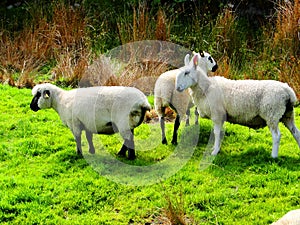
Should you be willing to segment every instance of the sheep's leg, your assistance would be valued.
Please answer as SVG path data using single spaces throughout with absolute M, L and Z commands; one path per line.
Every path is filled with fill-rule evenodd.
M 221 124 L 214 124 L 214 140 L 215 138 L 214 142 L 213 151 L 211 154 L 213 155 L 217 155 L 220 150 L 221 136 L 221 132 L 223 124 L 223 123 Z
M 118 156 L 125 157 L 126 157 L 126 152 L 128 149 L 126 144 L 126 140 L 125 140 L 119 152 L 118 151 Z
M 78 134 L 74 134 L 75 140 L 76 141 L 77 153 L 78 155 L 82 155 L 81 140 L 81 132 Z
M 136 157 L 135 153 L 134 138 L 134 130 L 132 129 L 131 131 L 129 140 L 127 140 L 128 154 L 128 159 L 130 160 L 134 160 Z
M 189 126 L 190 125 L 189 121 L 190 123 L 190 109 L 188 108 L 186 112 L 186 126 Z
M 91 154 L 95 154 L 95 150 L 92 139 L 93 135 L 91 132 L 86 130 L 86 136 L 89 146 L 89 151 Z
M 128 149 L 128 159 L 130 160 L 134 160 L 136 158 L 135 153 L 134 147 L 134 143 L 133 139 L 126 139 L 123 144 L 121 149 L 118 154 L 119 156 L 126 157 L 126 152 Z
M 280 131 L 278 127 L 278 123 L 276 126 L 269 126 L 270 132 L 271 130 L 273 144 L 272 149 L 272 156 L 273 158 L 277 158 L 278 156 L 278 151 L 279 147 L 280 139 L 281 136 Z
M 197 109 L 197 106 L 195 109 L 195 114 L 194 112 L 195 116 L 195 125 L 198 125 L 199 123 L 199 113 Z
M 171 143 L 175 145 L 177 145 L 177 141 L 178 131 L 180 124 L 180 116 L 177 114 L 174 125 L 174 128 L 172 141 Z
M 125 138 L 124 141 L 124 142 L 118 154 L 119 156 L 126 157 L 126 152 L 128 149 L 128 159 L 131 160 L 135 159 L 136 158 L 135 154 L 134 145 L 134 133 L 133 135 L 134 130 L 132 128 L 130 135 L 129 134 L 129 139 Z
M 164 115 L 162 115 L 159 120 L 160 120 L 161 133 L 162 137 L 162 144 L 167 144 L 167 141 L 165 133 L 165 128 Z
M 297 142 L 297 143 L 300 148 L 300 132 L 296 126 L 295 125 L 294 121 L 294 117 L 288 117 L 290 118 L 286 118 L 282 121 L 284 124 L 289 130 Z

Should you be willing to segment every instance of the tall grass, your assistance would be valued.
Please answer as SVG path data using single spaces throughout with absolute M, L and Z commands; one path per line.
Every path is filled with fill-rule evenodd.
M 245 70 L 249 71 L 246 64 L 247 60 L 252 57 L 251 51 L 247 46 L 248 41 L 246 36 L 248 35 L 242 30 L 245 29 L 241 26 L 237 15 L 231 7 L 225 7 L 219 14 L 216 19 L 211 25 L 211 32 L 207 35 L 206 39 L 211 41 L 208 46 L 204 45 L 205 49 L 207 49 L 214 57 L 218 62 L 219 68 L 216 74 L 223 76 L 230 79 L 245 79 L 248 75 L 243 71 Z
M 102 13 L 91 10 L 85 6 L 75 7 L 61 2 L 51 2 L 47 7 L 37 7 L 36 3 L 28 4 L 25 18 L 21 25 L 13 32 L 15 25 L 4 27 L 0 33 L 0 81 L 14 85 L 31 87 L 33 83 L 48 80 L 75 86 L 87 72 L 90 63 L 94 57 L 92 51 L 101 54 L 108 50 L 103 47 L 106 43 L 102 44 L 106 36 L 114 45 L 124 45 L 132 42 L 150 40 L 172 41 L 192 50 L 208 50 L 218 62 L 220 66 L 217 74 L 233 79 L 277 79 L 289 83 L 300 94 L 299 62 L 300 48 L 300 5 L 299 0 L 291 1 L 278 1 L 275 9 L 275 13 L 270 19 L 270 23 L 264 23 L 257 31 L 249 29 L 249 25 L 231 6 L 224 6 L 215 17 L 209 14 L 196 3 L 189 3 L 184 1 L 181 3 L 153 5 L 156 1 L 151 2 L 142 0 L 127 2 L 120 12 L 121 7 L 116 10 L 112 9 L 107 13 L 108 9 Z M 170 67 L 165 65 L 165 61 L 158 59 L 161 64 L 154 63 L 155 57 L 143 59 L 137 62 L 137 53 L 133 50 L 128 53 L 128 64 L 121 73 L 110 78 L 109 84 L 120 85 L 134 85 L 136 80 L 143 83 L 141 78 L 145 76 L 155 78 Z M 103 58 L 99 57 L 98 62 L 98 70 L 106 70 L 99 67 Z M 103 7 L 111 4 L 107 2 L 99 5 Z M 147 89 L 154 88 L 152 83 Z M 100 46 L 98 50 L 93 48 Z M 157 52 L 154 48 L 153 53 Z
M 214 40 L 211 47 L 212 54 L 218 56 L 219 69 L 218 73 L 228 78 L 232 78 L 234 77 L 232 72 L 234 68 L 232 68 L 236 61 L 235 59 L 238 54 L 240 47 L 239 40 L 237 32 L 238 32 L 237 27 L 237 18 L 233 11 L 229 8 L 225 8 L 218 16 L 212 30 L 211 34 L 208 38 Z
M 278 70 L 279 74 L 278 78 L 282 81 L 287 82 L 295 89 L 298 94 L 298 97 L 300 97 L 300 78 L 299 74 L 300 68 L 300 58 L 299 60 L 300 52 L 300 0 L 295 0 L 293 3 L 288 1 L 281 4 L 277 6 L 277 13 L 276 30 L 274 34 L 273 39 L 272 57 L 278 59 L 280 63 Z
M 132 14 L 131 11 L 126 11 L 123 15 L 119 15 L 117 23 L 118 33 L 121 44 L 125 44 L 129 42 L 141 41 L 146 40 L 158 40 L 165 41 L 169 40 L 170 36 L 170 29 L 174 20 L 173 16 L 166 17 L 165 9 L 162 7 L 158 8 L 157 11 L 153 11 L 146 1 L 140 1 L 136 4 L 133 3 L 129 5 L 132 9 Z
M 13 76 L 14 73 L 18 73 L 21 75 L 17 78 L 17 82 L 21 84 L 27 81 L 25 80 L 30 78 L 30 73 L 44 65 L 50 57 L 50 50 L 52 47 L 52 38 L 51 34 L 53 33 L 52 28 L 49 27 L 47 22 L 43 19 L 40 19 L 39 23 L 30 27 L 26 27 L 25 29 L 12 35 L 5 31 L 1 33 L 0 43 L 1 41 L 0 55 L 1 69 L 2 79 L 11 79 L 13 84 L 15 82 Z
M 89 54 L 88 37 L 87 39 L 86 26 L 87 26 L 83 12 L 81 8 L 74 8 L 69 6 L 57 4 L 54 8 L 52 26 L 55 27 L 54 52 L 54 57 L 57 61 L 57 65 L 54 71 L 56 78 L 62 78 L 72 83 L 80 80 L 83 74 L 88 63 Z
M 292 1 L 294 2 L 289 1 L 285 1 L 278 5 L 276 10 L 277 10 L 276 30 L 274 34 L 273 41 L 273 51 L 279 55 L 282 55 L 283 57 L 290 56 L 296 56 L 300 54 L 300 4 L 299 0 Z
M 173 200 L 171 197 L 170 193 L 165 193 L 165 195 L 164 196 L 167 203 L 167 205 L 164 209 L 164 212 L 166 216 L 170 222 L 171 225 L 185 225 L 189 224 L 186 217 L 184 208 L 185 206 L 185 204 L 182 191 L 180 191 L 179 196 L 173 197 Z
M 129 4 L 132 10 L 132 14 L 126 14 L 131 11 L 127 11 L 124 15 L 119 15 L 117 25 L 119 38 L 122 44 L 124 45 L 128 43 L 140 41 L 154 40 L 167 41 L 170 39 L 170 30 L 173 21 L 173 17 L 167 17 L 165 10 L 162 6 L 153 10 L 146 1 L 139 1 L 137 4 L 133 3 Z M 134 86 L 149 94 L 153 92 L 155 81 L 158 76 L 169 69 L 168 63 L 158 55 L 161 46 L 153 46 L 149 53 L 145 55 L 145 49 L 140 49 L 129 45 L 127 49 L 128 50 L 127 54 L 128 54 L 127 64 L 120 73 L 117 79 L 117 84 L 125 86 Z
M 300 5 L 299 0 L 294 1 L 280 2 L 276 7 L 276 12 L 271 23 L 262 28 L 263 32 L 255 47 L 249 47 L 246 34 L 239 23 L 238 18 L 230 8 L 226 8 L 219 15 L 213 27 L 210 37 L 214 39 L 213 50 L 219 57 L 220 70 L 216 73 L 232 79 L 276 79 L 288 83 L 293 87 L 299 98 L 300 96 L 300 77 L 298 72 L 300 69 L 300 62 L 299 58 L 300 52 Z M 263 45 L 259 44 L 261 41 Z
M 17 31 L 12 34 L 8 31 L 4 31 L 0 33 L 1 37 L 0 62 L 1 76 L 1 80 L 9 80 L 13 84 L 20 86 L 28 85 L 26 86 L 32 86 L 33 80 L 36 80 L 35 74 L 44 67 L 49 67 L 48 73 L 53 76 L 49 78 L 55 80 L 63 79 L 69 82 L 80 79 L 88 60 L 89 52 L 87 36 L 85 29 L 86 24 L 85 19 L 80 8 L 73 8 L 62 3 L 53 3 L 53 15 L 50 19 L 46 14 L 33 12 L 29 11 L 28 13 L 34 16 L 30 22 L 21 31 Z M 28 7 L 33 11 L 36 7 Z M 20 74 L 15 77 L 14 74 Z

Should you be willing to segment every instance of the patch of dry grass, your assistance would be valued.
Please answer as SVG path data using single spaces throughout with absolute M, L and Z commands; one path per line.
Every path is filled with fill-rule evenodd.
M 86 24 L 85 19 L 80 8 L 73 8 L 67 5 L 60 3 L 53 4 L 53 15 L 51 21 L 45 16 L 36 17 L 29 25 L 24 27 L 21 31 L 17 31 L 13 33 L 3 30 L 0 34 L 0 42 L 2 47 L 0 49 L 0 68 L 1 72 L 0 77 L 3 83 L 9 81 L 9 83 L 20 87 L 27 86 L 32 86 L 37 71 L 44 66 L 52 62 L 55 66 L 52 68 L 53 80 L 65 79 L 72 83 L 76 80 L 80 79 L 84 70 L 87 65 L 90 52 L 88 47 L 87 36 L 85 29 Z M 17 73 L 20 75 L 16 77 L 12 76 Z

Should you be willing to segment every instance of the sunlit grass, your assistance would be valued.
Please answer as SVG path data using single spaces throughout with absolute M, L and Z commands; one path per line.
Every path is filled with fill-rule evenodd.
M 199 168 L 212 128 L 212 123 L 205 119 L 200 119 L 200 128 L 180 126 L 179 146 L 165 145 L 160 144 L 160 131 L 159 124 L 142 124 L 136 131 L 136 141 L 137 159 L 132 162 L 125 159 L 120 159 L 116 155 L 123 142 L 119 136 L 94 135 L 97 160 L 90 161 L 94 156 L 89 155 L 83 134 L 83 143 L 87 158 L 77 156 L 74 142 L 71 132 L 62 123 L 54 110 L 31 111 L 29 107 L 31 96 L 30 90 L 13 88 L 8 86 L 0 86 L 1 110 L 0 131 L 0 220 L 2 224 L 141 224 L 157 221 L 166 221 L 170 213 L 168 203 L 173 204 L 190 224 L 269 224 L 279 218 L 289 210 L 299 208 L 300 185 L 299 156 L 300 152 L 295 141 L 284 126 L 280 126 L 282 136 L 278 159 L 271 159 L 272 138 L 268 128 L 256 130 L 236 125 L 226 124 L 225 135 L 220 152 L 204 170 Z M 153 182 L 159 173 L 152 171 L 149 178 L 140 172 L 148 166 L 163 162 L 175 152 L 177 157 L 185 157 L 184 146 L 191 145 L 190 137 L 199 131 L 200 135 L 190 160 L 178 171 L 168 177 L 161 176 L 158 183 Z M 123 175 L 126 171 L 111 164 L 111 159 L 117 160 L 125 165 L 136 168 Z M 176 171 L 178 165 L 175 157 L 173 161 L 168 161 L 165 168 Z M 171 139 L 173 124 L 167 123 L 167 136 Z M 296 123 L 300 128 L 300 109 L 296 108 Z M 145 186 L 135 186 L 138 182 Z

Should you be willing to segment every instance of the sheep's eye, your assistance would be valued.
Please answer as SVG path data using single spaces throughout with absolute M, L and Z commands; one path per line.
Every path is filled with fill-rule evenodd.
M 212 64 L 213 62 L 211 55 L 210 57 L 209 55 L 208 59 Z
M 48 99 L 50 96 L 50 91 L 49 90 L 45 90 L 43 93 L 43 98 Z

